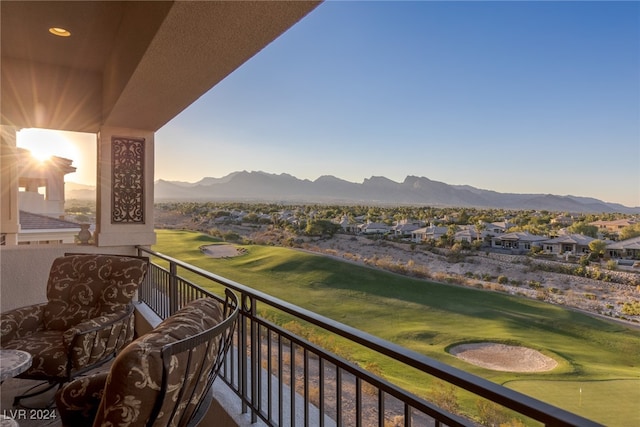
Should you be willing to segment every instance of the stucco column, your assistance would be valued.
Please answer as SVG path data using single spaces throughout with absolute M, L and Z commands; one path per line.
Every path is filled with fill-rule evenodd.
M 0 127 L 0 231 L 5 245 L 17 245 L 17 234 L 19 230 L 18 187 L 17 157 L 16 138 L 17 128 L 4 125 Z
M 154 174 L 154 132 L 144 130 L 104 127 L 98 134 L 97 202 L 96 236 L 97 246 L 150 245 L 155 243 L 153 208 L 154 192 L 153 182 Z

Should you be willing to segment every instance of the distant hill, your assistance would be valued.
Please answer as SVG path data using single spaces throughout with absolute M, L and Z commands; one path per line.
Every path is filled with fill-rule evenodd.
M 407 176 L 403 182 L 396 182 L 384 177 L 374 176 L 365 180 L 361 183 L 354 183 L 331 176 L 322 176 L 314 181 L 300 179 L 288 174 L 274 174 L 242 171 L 233 173 L 221 178 L 205 178 L 196 183 L 175 182 L 162 180 L 155 181 L 155 201 L 168 200 L 271 202 L 284 203 L 305 203 L 426 205 L 437 206 L 518 209 L 531 209 L 568 212 L 586 212 L 603 213 L 616 212 L 630 214 L 640 213 L 640 207 L 628 207 L 587 197 L 554 195 L 550 194 L 527 194 L 503 193 L 475 188 L 467 185 L 453 185 L 431 180 L 425 177 Z
M 65 182 L 65 199 L 68 200 L 76 199 L 79 200 L 96 200 L 96 187 L 70 182 Z

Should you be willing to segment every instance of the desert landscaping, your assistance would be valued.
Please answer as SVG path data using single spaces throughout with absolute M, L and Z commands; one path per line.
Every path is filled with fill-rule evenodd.
M 299 249 L 337 258 L 346 261 L 378 268 L 404 266 L 404 271 L 411 275 L 411 269 L 421 272 L 430 279 L 460 285 L 478 287 L 491 291 L 498 291 L 529 298 L 544 299 L 553 304 L 560 304 L 599 315 L 616 318 L 623 303 L 637 296 L 637 288 L 633 286 L 538 270 L 526 262 L 526 257 L 505 255 L 498 256 L 482 252 L 458 262 L 450 262 L 446 255 L 440 255 L 418 249 L 411 249 L 409 245 L 357 236 L 337 235 L 332 238 L 310 240 L 301 244 Z M 542 372 L 551 370 L 557 366 L 557 362 L 535 350 L 520 346 L 511 346 L 495 343 L 471 343 L 455 346 L 449 350 L 451 354 L 471 364 L 492 370 L 515 372 Z M 203 254 L 217 258 L 243 255 L 244 249 L 236 244 L 217 244 L 200 247 Z M 271 233 L 246 233 L 246 238 L 261 241 L 275 238 Z M 508 277 L 511 284 L 500 284 L 493 280 L 475 279 L 501 276 Z M 638 319 L 622 320 L 626 324 L 638 326 Z M 469 277 L 472 271 L 475 277 Z M 233 227 L 236 232 L 240 229 Z
M 640 328 L 640 316 L 624 315 L 621 310 L 623 303 L 639 299 L 640 272 L 631 270 L 616 273 L 624 276 L 628 283 L 617 283 L 552 272 L 540 267 L 549 261 L 538 261 L 522 255 L 505 255 L 482 251 L 473 251 L 462 256 L 453 257 L 445 250 L 431 251 L 416 245 L 347 234 L 337 234 L 330 238 L 297 238 L 295 249 L 332 257 L 345 261 L 439 282 L 460 286 L 467 286 L 540 300 L 572 308 L 623 322 L 627 325 Z M 466 343 L 450 349 L 450 353 L 469 363 L 489 369 L 514 372 L 541 372 L 553 369 L 557 365 L 556 361 L 532 349 L 493 343 Z M 246 251 L 240 242 L 249 242 L 270 245 L 280 245 L 293 237 L 280 230 L 274 230 L 267 226 L 257 228 L 239 225 L 219 225 L 218 230 L 222 233 L 235 232 L 240 238 L 238 243 L 204 245 L 200 249 L 204 255 L 217 258 L 240 256 Z M 156 221 L 164 227 L 194 229 L 189 217 L 158 211 Z

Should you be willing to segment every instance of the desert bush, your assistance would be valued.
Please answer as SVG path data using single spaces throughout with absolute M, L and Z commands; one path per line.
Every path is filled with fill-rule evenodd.
M 624 314 L 638 316 L 636 315 L 640 315 L 640 302 L 638 301 L 635 301 L 631 302 L 626 302 L 623 304 L 622 311 Z
M 484 400 L 477 400 L 476 405 L 477 411 L 480 424 L 486 426 L 493 426 L 497 425 L 502 426 L 511 421 L 509 415 L 504 408 L 492 402 Z
M 500 284 L 507 284 L 509 280 L 508 279 L 506 276 L 502 275 L 500 275 L 499 277 L 498 275 L 497 282 Z
M 541 283 L 538 281 L 533 280 L 529 280 L 528 284 L 530 288 L 534 289 L 538 289 L 541 287 Z
M 437 380 L 435 382 L 430 395 L 431 400 L 439 407 L 453 413 L 459 412 L 459 405 L 458 398 L 456 392 L 456 387 L 452 384 Z

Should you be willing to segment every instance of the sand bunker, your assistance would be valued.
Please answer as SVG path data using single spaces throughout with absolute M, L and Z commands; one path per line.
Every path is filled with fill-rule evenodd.
M 213 258 L 221 258 L 234 257 L 240 255 L 244 252 L 244 248 L 240 248 L 234 245 L 228 244 L 219 244 L 215 245 L 211 245 L 201 246 L 200 249 L 202 253 Z
M 495 343 L 473 343 L 459 345 L 450 349 L 451 354 L 471 364 L 485 368 L 499 371 L 516 372 L 540 372 L 552 370 L 557 366 L 557 362 L 553 359 L 544 355 L 537 351 L 526 347 L 518 346 L 513 346 Z

